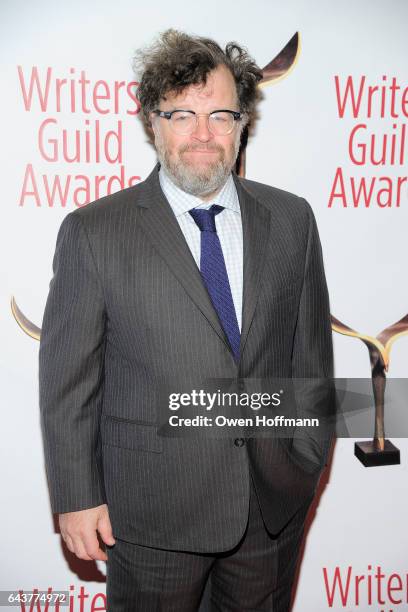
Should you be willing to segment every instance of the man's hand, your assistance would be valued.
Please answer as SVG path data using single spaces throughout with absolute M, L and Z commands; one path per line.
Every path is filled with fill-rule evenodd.
M 75 554 L 78 558 L 85 560 L 100 560 L 107 561 L 107 554 L 100 548 L 97 536 L 98 531 L 104 543 L 108 545 L 116 544 L 113 535 L 107 505 L 104 504 L 96 507 L 79 511 L 63 513 L 59 514 L 59 523 L 61 534 L 69 550 Z

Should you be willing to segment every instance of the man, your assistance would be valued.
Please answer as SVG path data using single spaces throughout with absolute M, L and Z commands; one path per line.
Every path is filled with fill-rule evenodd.
M 108 611 L 197 610 L 206 582 L 211 575 L 211 603 L 213 611 L 288 610 L 305 517 L 328 456 L 331 437 L 317 439 L 298 429 L 291 438 L 216 436 L 189 437 L 160 435 L 160 397 L 165 380 L 177 392 L 180 379 L 203 382 L 215 379 L 233 381 L 241 393 L 256 380 L 279 378 L 312 381 L 313 401 L 299 403 L 301 413 L 323 417 L 330 412 L 328 397 L 316 381 L 332 377 L 332 353 L 328 298 L 317 230 L 311 208 L 303 199 L 283 191 L 237 177 L 233 172 L 243 129 L 254 116 L 261 71 L 241 47 L 230 43 L 224 52 L 214 41 L 169 30 L 152 47 L 141 54 L 142 75 L 139 92 L 146 127 L 152 131 L 159 164 L 144 182 L 68 214 L 60 227 L 54 261 L 54 272 L 43 321 L 40 351 L 40 400 L 47 469 L 53 511 L 59 514 L 61 533 L 69 549 L 81 559 L 107 559 Z M 99 546 L 97 534 L 108 547 L 107 556 Z

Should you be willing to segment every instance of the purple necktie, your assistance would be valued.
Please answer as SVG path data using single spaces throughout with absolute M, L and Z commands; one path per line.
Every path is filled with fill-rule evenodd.
M 238 323 L 221 245 L 215 226 L 215 216 L 224 210 L 224 206 L 212 205 L 209 210 L 196 208 L 188 211 L 201 231 L 201 246 L 200 269 L 201 275 L 228 340 L 236 362 L 239 360 L 240 334 Z

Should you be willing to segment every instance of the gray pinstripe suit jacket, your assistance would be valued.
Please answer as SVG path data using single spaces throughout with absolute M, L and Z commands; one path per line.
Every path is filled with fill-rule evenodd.
M 176 220 L 160 188 L 157 166 L 145 181 L 67 214 L 59 230 L 53 265 L 54 272 L 44 314 L 39 355 L 40 406 L 46 465 L 53 512 L 62 513 L 108 503 L 114 536 L 144 545 L 197 552 L 214 552 L 233 548 L 245 530 L 248 509 L 250 469 L 253 475 L 266 525 L 276 533 L 305 501 L 312 497 L 327 456 L 331 440 L 313 442 L 305 433 L 294 442 L 252 438 L 239 448 L 233 438 L 192 440 L 159 436 L 155 403 L 160 380 L 176 380 L 181 371 L 197 378 L 332 377 L 332 348 L 328 297 L 317 230 L 312 210 L 304 199 L 271 187 L 234 176 L 242 213 L 244 244 L 243 320 L 240 363 L 236 364 L 195 263 Z M 329 411 L 328 403 L 320 402 L 316 411 Z

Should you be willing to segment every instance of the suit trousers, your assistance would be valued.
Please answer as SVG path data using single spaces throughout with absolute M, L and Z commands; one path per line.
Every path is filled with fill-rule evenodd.
M 251 478 L 250 503 L 246 530 L 239 543 L 231 551 L 219 553 L 200 553 L 182 552 L 146 547 L 116 539 L 116 545 L 108 548 L 107 575 L 107 612 L 206 612 L 287 612 L 290 607 L 291 594 L 304 527 L 305 520 L 311 501 L 301 507 L 279 534 L 272 536 L 265 528 L 255 490 Z M 207 583 L 206 600 L 202 600 Z

